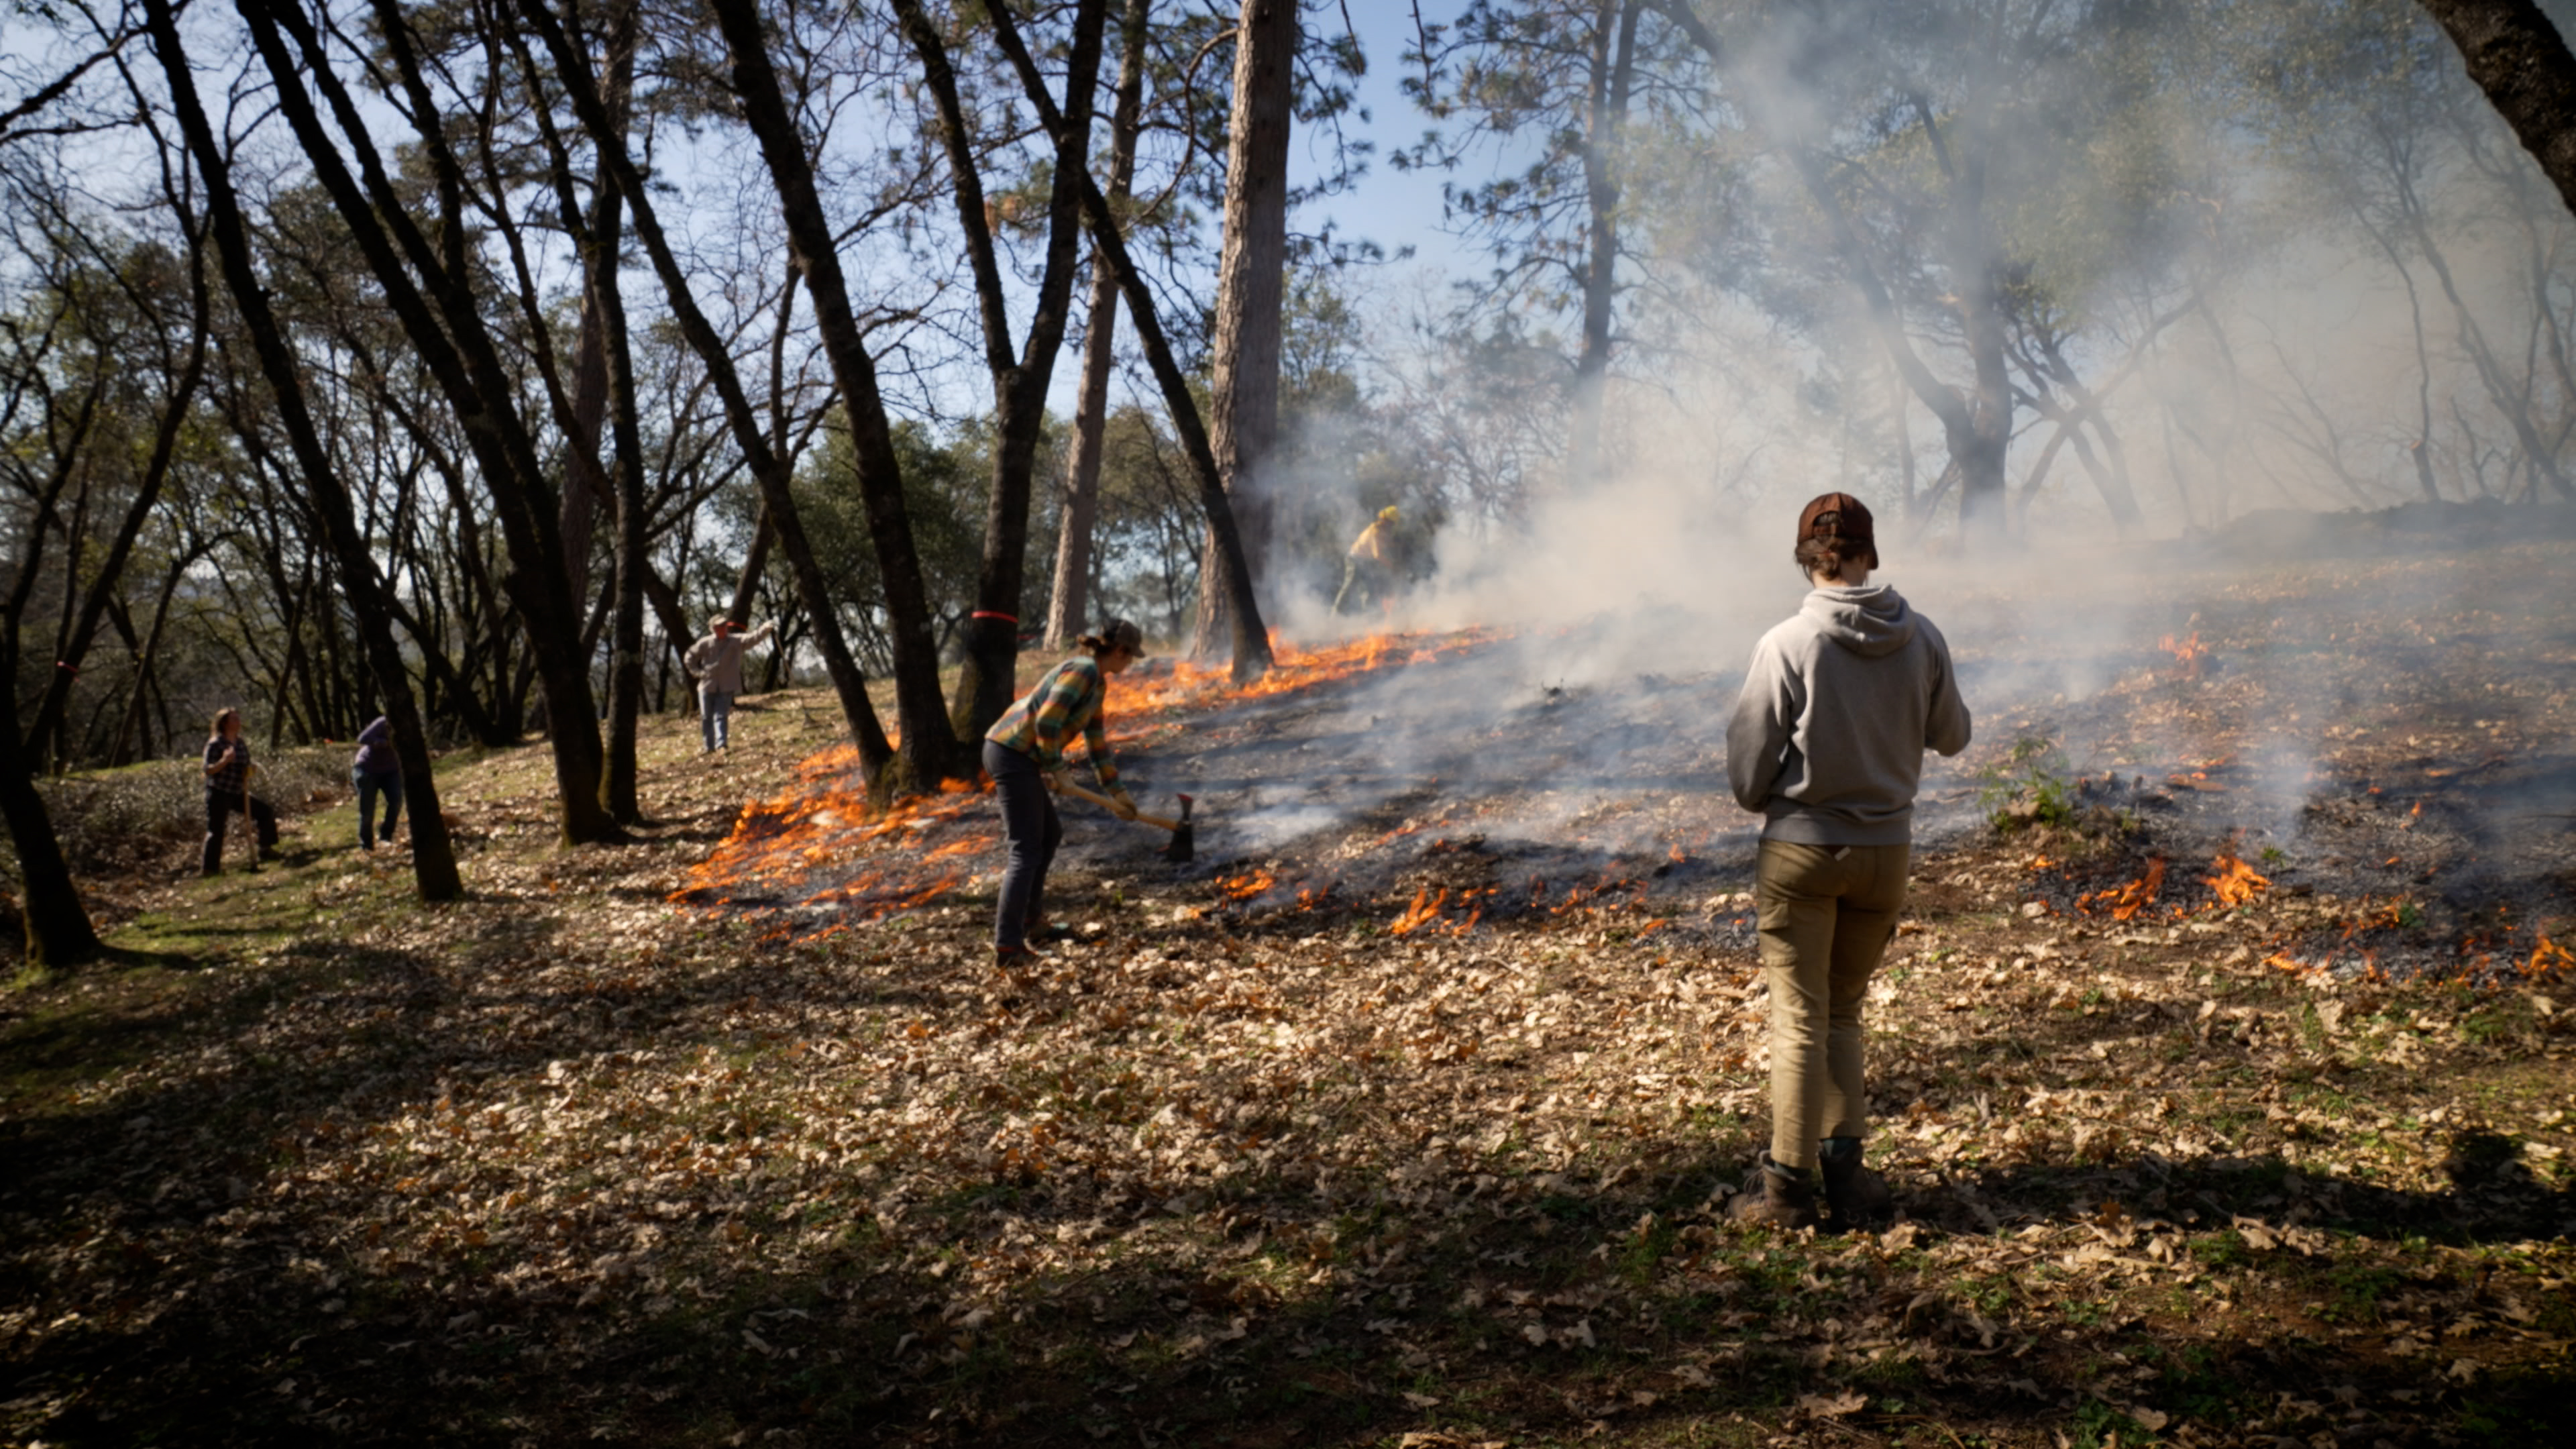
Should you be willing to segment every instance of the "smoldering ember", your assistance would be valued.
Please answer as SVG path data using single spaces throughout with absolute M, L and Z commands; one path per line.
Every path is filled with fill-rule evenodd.
M 2470 1448 L 2576 1439 L 2576 131 L 2576 4 L 2514 0 L 1420 0 L 936 0 L 464 5 L 57 0 L 0 18 L 0 820 L 0 1446 L 442 1443 L 1134 1445 Z

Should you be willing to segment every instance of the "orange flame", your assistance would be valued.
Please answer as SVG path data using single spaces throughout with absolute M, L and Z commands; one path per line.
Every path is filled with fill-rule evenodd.
M 1220 896 L 1226 903 L 1239 903 L 1257 898 L 1267 893 L 1275 885 L 1275 875 L 1266 869 L 1257 869 L 1252 872 L 1218 881 Z
M 1227 665 L 1176 660 L 1169 670 L 1146 676 L 1131 675 L 1115 687 L 1109 705 L 1113 740 L 1126 739 L 1172 722 L 1166 717 L 1176 711 L 1244 699 L 1287 694 L 1327 681 L 1349 678 L 1384 667 L 1453 658 L 1507 636 L 1501 630 L 1471 629 L 1453 633 L 1377 634 L 1311 649 L 1282 642 L 1273 634 L 1273 668 L 1259 680 L 1239 688 L 1231 683 Z
M 2182 677 L 2190 679 L 2200 679 L 2205 672 L 2211 651 L 2201 642 L 2199 634 L 2195 631 L 2179 642 L 2172 634 L 2164 635 L 2159 642 L 2159 647 L 2174 657 Z
M 2576 968 L 2576 953 L 2544 937 L 2539 940 L 2525 969 L 2525 974 L 2534 977 L 2565 973 Z
M 1411 905 L 1389 928 L 1389 934 L 1399 936 L 1407 935 L 1437 918 L 1450 893 L 1445 887 L 1435 894 L 1428 885 L 1419 888 Z
M 858 751 L 845 743 L 818 752 L 799 763 L 797 782 L 777 797 L 747 802 L 725 839 L 689 872 L 688 884 L 670 898 L 680 904 L 724 904 L 739 894 L 774 897 L 779 887 L 845 861 L 856 877 L 808 898 L 807 904 L 837 903 L 878 916 L 932 899 L 964 879 L 928 863 L 963 859 L 992 848 L 996 838 L 986 833 L 958 839 L 955 822 L 981 807 L 990 781 L 947 780 L 936 793 L 878 808 L 866 797 Z M 1109 704 L 1113 738 L 1123 741 L 1176 725 L 1175 715 L 1240 699 L 1279 695 L 1379 668 L 1450 659 L 1505 637 L 1500 631 L 1476 629 L 1445 634 L 1381 634 L 1310 649 L 1273 641 L 1275 666 L 1262 680 L 1238 689 L 1230 683 L 1225 668 L 1180 661 L 1151 675 L 1131 675 L 1114 688 Z M 1251 899 L 1271 888 L 1265 873 L 1259 886 L 1227 893 L 1227 900 Z M 1300 903 L 1320 902 L 1323 891 Z
M 2221 907 L 2232 907 L 2245 904 L 2270 886 L 2269 880 L 2255 871 L 2230 851 L 2222 850 L 2213 862 L 2214 874 L 2203 878 L 2205 884 L 2209 884 Z
M 2116 920 L 2129 921 L 2160 896 L 2167 863 L 2162 857 L 2151 861 L 2145 874 L 2139 879 L 2124 886 L 2098 892 L 2084 898 L 2082 904 L 2090 910 L 2095 902 L 2102 902 Z

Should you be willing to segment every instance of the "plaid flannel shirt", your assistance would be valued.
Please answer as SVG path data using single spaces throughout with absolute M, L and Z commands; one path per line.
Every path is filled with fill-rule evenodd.
M 227 742 L 218 736 L 208 741 L 204 753 L 204 763 L 212 772 L 206 778 L 207 789 L 211 793 L 239 796 L 243 794 L 250 765 L 250 749 L 246 738 L 231 742 L 239 746 L 232 759 L 220 769 L 213 769 L 227 747 Z
M 1056 665 L 1028 695 L 1017 701 L 987 733 L 986 739 L 1032 757 L 1046 770 L 1063 767 L 1063 751 L 1073 733 L 1079 730 L 1086 743 L 1089 757 L 1102 788 L 1115 788 L 1119 776 L 1107 743 L 1102 708 L 1105 697 L 1105 679 L 1096 661 L 1079 656 Z

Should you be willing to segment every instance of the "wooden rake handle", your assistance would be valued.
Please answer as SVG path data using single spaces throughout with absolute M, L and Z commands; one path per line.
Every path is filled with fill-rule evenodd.
M 1066 779 L 1059 787 L 1063 792 L 1114 811 L 1113 803 L 1109 797 L 1086 789 Z M 1134 818 L 1140 822 L 1150 824 L 1169 831 L 1176 831 L 1182 822 L 1149 814 L 1139 811 Z

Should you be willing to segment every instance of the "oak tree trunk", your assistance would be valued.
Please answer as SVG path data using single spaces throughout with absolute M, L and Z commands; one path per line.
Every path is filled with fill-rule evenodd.
M 362 115 L 341 82 L 310 23 L 296 6 L 276 0 L 235 0 L 273 84 L 277 103 L 342 221 L 349 227 L 390 305 L 472 443 L 480 474 L 500 516 L 511 570 L 503 584 L 528 635 L 536 678 L 542 688 L 558 793 L 560 837 L 566 845 L 614 839 L 623 834 L 599 803 L 601 748 L 587 665 L 579 650 L 580 613 L 564 575 L 554 500 L 532 436 L 514 402 L 515 386 L 484 321 L 474 289 L 459 165 L 439 127 L 440 109 L 421 76 L 421 63 L 406 20 L 391 0 L 376 0 L 379 33 L 392 73 L 407 101 L 434 184 L 439 213 L 438 245 L 421 233 L 379 158 Z M 352 175 L 304 88 L 309 77 L 357 154 L 360 178 Z M 280 31 L 295 39 L 298 54 L 287 52 Z
M 723 406 L 730 432 L 758 485 L 779 546 L 787 556 L 799 596 L 812 618 L 813 639 L 842 707 L 863 766 L 873 781 L 882 781 L 896 754 L 866 693 L 866 681 L 841 629 L 830 587 L 811 548 L 795 506 L 787 462 L 772 448 L 724 340 L 697 304 L 692 282 L 660 225 L 648 186 L 625 146 L 623 132 L 612 125 L 577 39 L 540 0 L 520 0 L 519 12 L 546 47 L 568 97 L 616 184 L 666 296 L 679 331 L 705 368 Z M 934 674 L 928 692 L 934 712 L 938 698 Z
M 972 746 L 1009 706 L 1016 691 L 1016 661 L 1036 451 L 1042 437 L 1048 391 L 1067 327 L 1080 238 L 1080 188 L 1088 176 L 1089 134 L 1107 0 L 1082 0 L 1075 9 L 1062 124 L 1052 131 L 1055 142 L 1045 258 L 1024 349 L 1014 356 L 1009 316 L 1010 297 L 994 245 L 971 132 L 945 45 L 918 0 L 895 0 L 895 10 L 915 51 L 938 113 L 956 209 L 976 290 L 986 361 L 994 395 L 993 473 L 975 606 L 962 632 L 966 647 L 949 722 L 961 746 Z
M 2468 72 L 2558 190 L 2564 204 L 2576 213 L 2576 59 L 2556 27 L 2532 0 L 2420 0 L 2460 50 Z

